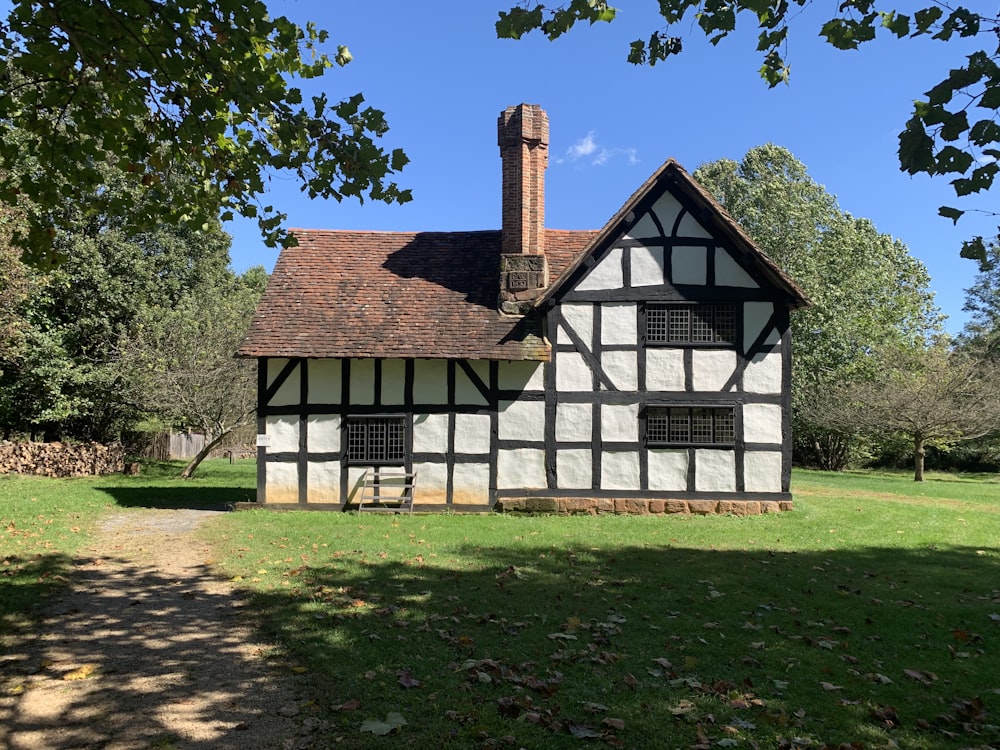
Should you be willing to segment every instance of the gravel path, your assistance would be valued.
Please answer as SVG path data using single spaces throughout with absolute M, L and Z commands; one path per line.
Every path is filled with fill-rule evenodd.
M 269 647 L 257 640 L 239 597 L 209 570 L 209 550 L 191 533 L 217 513 L 197 510 L 140 510 L 109 516 L 84 557 L 76 561 L 72 586 L 52 607 L 37 634 L 17 653 L 0 660 L 0 747 L 12 750 L 118 750 L 261 749 L 300 750 L 311 747 L 320 725 L 306 713 L 305 687 L 295 675 L 268 666 Z

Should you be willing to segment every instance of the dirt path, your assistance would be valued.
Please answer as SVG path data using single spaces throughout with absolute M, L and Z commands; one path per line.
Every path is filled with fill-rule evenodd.
M 0 747 L 15 750 L 119 750 L 262 749 L 299 750 L 312 747 L 318 723 L 303 711 L 305 689 L 292 675 L 267 666 L 268 645 L 256 641 L 241 600 L 227 584 L 212 575 L 206 562 L 210 551 L 191 534 L 197 526 L 215 515 L 211 510 L 143 510 L 117 514 L 105 520 L 100 533 L 76 565 L 73 586 L 54 605 L 37 634 L 20 652 L 0 662 Z

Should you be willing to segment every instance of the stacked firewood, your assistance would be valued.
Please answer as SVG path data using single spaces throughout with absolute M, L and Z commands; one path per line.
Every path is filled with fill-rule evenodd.
M 125 466 L 125 452 L 123 446 L 92 443 L 45 443 L 0 441 L 0 473 L 32 474 L 54 477 L 71 477 L 118 473 L 123 471 Z

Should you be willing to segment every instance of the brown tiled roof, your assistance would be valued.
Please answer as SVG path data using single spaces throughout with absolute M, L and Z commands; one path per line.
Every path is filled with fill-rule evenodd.
M 298 246 L 282 250 L 239 354 L 251 357 L 304 357 L 453 358 L 547 360 L 548 344 L 542 339 L 540 321 L 536 314 L 521 318 L 498 313 L 500 232 L 363 232 L 295 229 Z M 592 240 L 596 232 L 546 230 L 546 250 L 550 266 L 550 278 L 557 278 Z

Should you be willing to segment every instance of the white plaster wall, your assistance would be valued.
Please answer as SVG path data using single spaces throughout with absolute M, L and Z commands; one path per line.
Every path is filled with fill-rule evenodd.
M 455 415 L 456 427 L 455 447 L 456 453 L 467 454 L 490 454 L 490 437 L 491 421 L 489 415 L 481 414 L 464 414 L 460 413 Z
M 622 264 L 623 248 L 612 248 L 602 260 L 593 267 L 589 273 L 577 286 L 578 291 L 621 289 L 624 285 L 623 268 Z
M 755 341 L 769 320 L 774 310 L 774 304 L 767 302 L 744 302 L 744 347 L 750 347 Z
M 590 404 L 574 403 L 561 403 L 557 405 L 555 433 L 557 442 L 592 442 L 592 414 L 593 408 Z
M 269 437 L 269 445 L 266 450 L 270 454 L 290 452 L 298 452 L 299 446 L 299 427 L 297 415 L 283 415 L 281 416 L 267 416 L 266 421 L 266 432 Z
M 565 326 L 567 326 L 589 347 L 592 340 L 593 330 L 593 304 L 567 303 L 561 306 L 560 310 Z M 561 331 L 564 326 L 560 326 L 559 343 L 570 343 L 570 338 Z
M 660 247 L 649 248 L 645 247 L 635 247 L 630 250 L 631 256 L 631 286 L 635 287 L 648 286 L 659 286 L 665 284 L 664 248 Z
M 502 450 L 498 452 L 498 469 L 497 486 L 501 489 L 528 488 L 546 488 L 546 475 L 544 461 L 544 450 L 524 448 L 522 449 Z
M 683 350 L 670 348 L 646 348 L 646 389 L 652 391 L 685 391 L 685 376 Z
M 628 236 L 634 238 L 658 238 L 662 236 L 650 214 L 646 212 L 628 232 Z M 668 194 L 660 199 L 654 208 L 659 218 L 666 220 L 665 231 L 669 232 L 677 211 L 680 207 L 676 200 Z
M 296 463 L 292 462 L 273 463 L 269 461 L 266 466 L 266 503 L 298 503 L 298 468 Z
M 455 464 L 453 472 L 453 501 L 455 505 L 467 505 L 471 504 L 484 505 L 489 504 L 489 464 L 466 464 Z
M 636 346 L 638 341 L 637 328 L 637 306 L 633 303 L 607 303 L 602 306 L 601 314 L 602 320 L 601 340 L 604 345 L 617 345 L 622 344 Z
M 720 391 L 728 379 L 733 375 L 736 365 L 736 352 L 732 350 L 693 350 L 692 358 L 693 387 L 695 391 Z
M 638 387 L 637 354 L 633 351 L 609 351 L 602 353 L 601 359 L 602 369 L 619 391 L 635 391 Z M 602 389 L 607 387 L 602 384 Z
M 684 237 L 712 238 L 712 236 L 695 218 L 691 213 L 686 211 L 678 227 L 677 236 Z
M 482 406 L 488 404 L 487 400 L 465 372 L 463 368 L 456 366 L 456 385 L 455 402 L 459 405 L 467 405 Z M 476 360 L 469 362 L 473 371 L 485 385 L 489 388 L 489 363 Z
M 412 467 L 417 473 L 414 491 L 414 502 L 435 502 L 442 503 L 446 502 L 447 480 L 448 468 L 446 463 L 440 462 L 415 462 Z
M 736 261 L 725 248 L 716 248 L 715 263 L 715 282 L 717 286 L 752 288 L 757 288 L 758 284 L 753 279 Z
M 316 360 L 308 360 L 308 380 L 309 386 L 308 401 L 312 404 L 341 404 L 342 390 L 342 361 L 338 359 L 318 359 Z
M 664 233 L 670 235 L 678 214 L 683 208 L 671 192 L 665 192 L 657 200 L 652 209 L 655 213 L 663 227 Z
M 601 457 L 601 488 L 607 490 L 615 489 L 626 490 L 640 490 L 639 454 L 635 451 L 603 451 Z
M 405 400 L 405 361 L 398 359 L 391 359 L 382 361 L 381 404 L 388 406 L 395 405 L 402 405 Z
M 650 490 L 669 491 L 683 491 L 687 490 L 688 450 L 649 450 L 647 454 L 648 470 L 648 485 Z
M 412 439 L 413 451 L 419 453 L 435 453 L 446 454 L 448 446 L 448 414 L 414 414 Z
M 588 449 L 567 449 L 557 451 L 557 481 L 560 489 L 592 489 L 592 452 Z
M 752 393 L 776 394 L 781 392 L 782 382 L 782 357 L 779 351 L 757 353 L 748 363 L 743 376 L 743 387 L 745 391 Z
M 336 415 L 314 415 L 307 418 L 307 431 L 308 449 L 310 453 L 335 453 L 339 451 L 341 442 L 341 418 Z
M 749 492 L 781 492 L 782 454 L 776 451 L 751 451 L 744 454 L 745 489 Z
M 347 468 L 348 478 L 348 498 L 345 500 L 356 502 L 359 500 L 361 488 L 361 481 L 366 471 L 366 467 L 352 466 Z
M 308 489 L 307 496 L 307 503 L 340 503 L 340 467 L 338 462 L 332 461 L 324 461 L 322 462 L 309 462 L 307 466 Z
M 541 401 L 501 401 L 499 404 L 498 423 L 499 440 L 544 441 L 545 413 L 545 403 Z
M 639 408 L 638 404 L 604 404 L 601 408 L 601 437 L 604 442 L 638 442 L 639 438 L 638 431 L 638 416 Z
M 707 247 L 675 246 L 672 251 L 671 259 L 672 277 L 672 283 L 677 284 L 702 285 L 707 284 Z
M 695 451 L 695 489 L 700 492 L 732 492 L 736 491 L 735 456 L 734 450 L 727 450 L 700 449 Z
M 573 352 L 553 352 L 553 356 L 556 360 L 556 386 L 558 391 L 593 391 L 592 371 L 581 355 Z
M 299 365 L 293 369 L 289 376 L 280 387 L 268 403 L 272 406 L 294 405 L 300 403 L 300 380 Z M 274 383 L 276 377 L 287 363 L 288 359 L 269 359 L 267 365 L 267 380 L 269 387 Z
M 500 361 L 498 368 L 498 381 L 500 390 L 535 391 L 544 391 L 543 363 L 539 362 L 507 361 Z M 484 382 L 489 383 L 488 378 Z
M 414 380 L 414 402 L 418 404 L 447 404 L 447 361 L 441 360 L 417 359 L 415 363 Z
M 751 443 L 759 443 L 782 444 L 782 415 L 780 406 L 772 404 L 745 404 L 743 408 L 743 418 L 744 440 Z
M 352 359 L 350 365 L 350 384 L 349 388 L 351 404 L 373 404 L 375 395 L 374 378 L 374 360 L 366 359 Z

